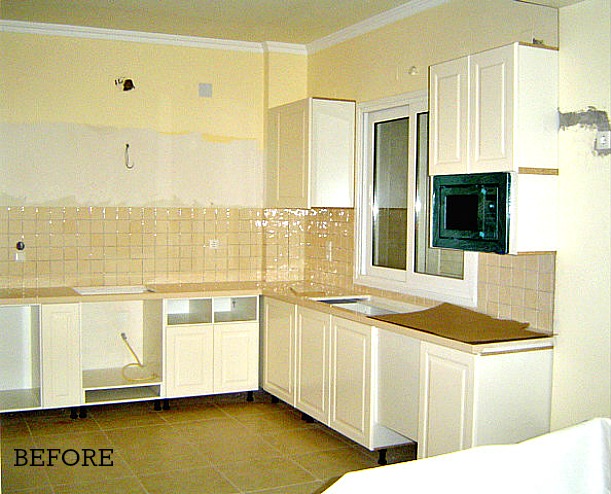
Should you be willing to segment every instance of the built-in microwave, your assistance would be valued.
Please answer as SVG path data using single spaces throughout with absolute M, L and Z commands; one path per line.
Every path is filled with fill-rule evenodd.
M 509 230 L 512 176 L 510 172 L 497 172 L 495 173 L 448 175 L 438 175 L 432 177 L 432 246 L 436 247 L 503 254 L 509 253 Z

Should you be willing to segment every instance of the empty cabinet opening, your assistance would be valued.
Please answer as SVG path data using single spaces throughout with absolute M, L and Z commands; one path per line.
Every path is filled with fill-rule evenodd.
M 39 407 L 41 403 L 40 398 L 40 330 L 39 307 L 28 305 L 24 306 L 6 306 L 0 307 L 0 411 L 33 408 Z
M 82 373 L 86 402 L 121 400 L 147 399 L 159 396 L 162 379 L 162 338 L 161 301 L 138 301 L 97 302 L 83 303 L 81 310 Z

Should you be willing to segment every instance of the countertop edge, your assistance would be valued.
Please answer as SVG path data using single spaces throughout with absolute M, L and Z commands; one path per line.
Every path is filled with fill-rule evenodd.
M 405 336 L 476 355 L 486 356 L 527 351 L 550 349 L 554 347 L 555 337 L 551 335 L 538 338 L 479 344 L 471 344 L 439 336 L 416 329 L 401 326 L 391 323 L 370 318 L 365 315 L 348 310 L 312 300 L 307 297 L 265 289 L 263 289 L 262 296 L 272 298 L 340 317 Z

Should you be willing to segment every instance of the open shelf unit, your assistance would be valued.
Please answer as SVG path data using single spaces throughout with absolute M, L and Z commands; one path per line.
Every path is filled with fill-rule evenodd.
M 85 404 L 121 401 L 129 401 L 159 398 L 162 394 L 163 375 L 162 370 L 162 302 L 158 300 L 133 300 L 129 301 L 87 302 L 81 306 L 81 354 L 82 384 Z
M 40 339 L 40 311 L 38 305 L 12 305 L 0 307 L 0 372 L 0 410 L 4 411 L 37 408 L 41 406 Z

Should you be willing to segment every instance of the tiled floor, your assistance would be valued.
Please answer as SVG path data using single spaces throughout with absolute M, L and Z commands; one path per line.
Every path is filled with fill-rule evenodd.
M 2 493 L 68 494 L 133 493 L 178 493 L 219 494 L 240 493 L 301 494 L 321 492 L 344 472 L 377 466 L 377 456 L 318 423 L 305 423 L 300 413 L 282 403 L 272 404 L 269 394 L 255 393 L 255 402 L 246 402 L 245 395 L 229 395 L 214 397 L 172 400 L 170 410 L 154 411 L 151 402 L 90 407 L 87 418 L 71 419 L 67 410 L 5 414 L 0 417 L 2 446 Z M 31 455 L 27 466 L 14 466 L 17 459 L 16 449 L 33 449 L 54 449 L 79 451 L 81 461 L 73 467 L 56 460 L 53 466 L 31 466 Z M 389 463 L 413 459 L 414 449 L 408 446 L 389 450 Z M 76 463 L 75 453 L 67 452 L 66 463 Z M 84 467 L 85 448 L 91 456 Z M 95 464 L 112 462 L 112 466 L 91 466 Z M 100 449 L 106 450 L 104 461 L 100 456 Z

